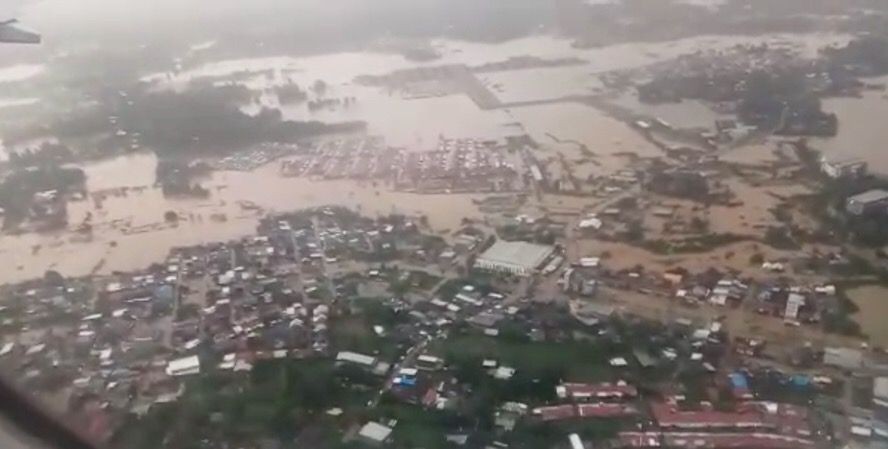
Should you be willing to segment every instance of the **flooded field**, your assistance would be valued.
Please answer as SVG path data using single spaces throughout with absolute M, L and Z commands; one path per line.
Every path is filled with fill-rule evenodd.
M 521 124 L 521 130 L 529 135 L 546 149 L 552 149 L 572 160 L 588 157 L 583 150 L 583 145 L 592 155 L 592 163 L 577 165 L 576 175 L 583 178 L 592 175 L 610 174 L 625 167 L 634 156 L 643 157 L 650 157 L 662 155 L 661 150 L 649 142 L 629 126 L 591 107 L 578 104 L 550 104 L 510 109 L 509 113 L 515 122 Z
M 866 286 L 864 287 L 856 288 L 847 292 L 849 298 L 858 306 L 859 310 L 853 317 L 860 325 L 863 333 L 868 335 L 871 344 L 884 347 L 888 347 L 888 328 L 884 320 L 887 313 L 888 315 L 888 289 L 880 286 Z
M 587 95 L 602 87 L 600 81 L 574 66 L 565 66 L 567 67 L 543 68 L 482 74 L 480 78 L 484 84 L 496 94 L 499 99 L 505 103 L 523 101 L 541 100 L 578 95 Z
M 285 106 L 281 108 L 286 118 L 294 120 L 321 120 L 325 121 L 348 120 L 361 120 L 367 122 L 367 134 L 384 136 L 389 145 L 418 150 L 428 150 L 434 148 L 440 135 L 455 138 L 467 137 L 496 139 L 515 134 L 514 129 L 509 129 L 508 124 L 511 120 L 505 112 L 500 110 L 486 111 L 480 110 L 467 96 L 459 95 L 409 100 L 404 99 L 396 94 L 389 94 L 373 88 L 357 86 L 347 86 L 333 91 L 344 94 L 359 93 L 358 100 L 346 108 L 339 108 L 335 110 L 309 111 L 305 105 Z
M 738 45 L 756 45 L 764 43 L 792 48 L 802 55 L 813 56 L 824 46 L 843 44 L 850 40 L 850 35 L 829 33 L 808 34 L 778 34 L 762 36 L 702 36 L 658 43 L 628 43 L 589 49 L 574 48 L 571 40 L 548 35 L 538 35 L 496 43 L 483 43 L 452 40 L 434 40 L 432 45 L 441 57 L 421 62 L 411 61 L 399 55 L 368 52 L 349 52 L 303 57 L 286 56 L 221 60 L 173 71 L 147 74 L 141 78 L 145 82 L 157 82 L 169 87 L 183 87 L 189 81 L 202 78 L 222 78 L 233 75 L 260 74 L 270 70 L 282 71 L 288 79 L 298 83 L 322 79 L 332 85 L 350 82 L 359 75 L 379 75 L 406 68 L 461 64 L 475 66 L 520 57 L 534 57 L 544 59 L 579 58 L 586 62 L 572 67 L 568 73 L 589 74 L 636 68 L 702 50 L 722 50 Z
M 623 44 L 591 49 L 574 49 L 570 40 L 545 35 L 533 36 L 494 44 L 444 40 L 433 40 L 432 45 L 441 58 L 424 62 L 410 61 L 399 55 L 349 52 L 307 57 L 288 56 L 224 60 L 199 64 L 179 70 L 145 75 L 142 80 L 157 89 L 183 90 L 194 80 L 210 80 L 217 84 L 238 83 L 261 93 L 256 102 L 244 105 L 242 111 L 255 114 L 263 108 L 279 108 L 287 119 L 328 121 L 359 120 L 368 122 L 368 133 L 385 136 L 389 143 L 396 146 L 424 148 L 434 143 L 438 136 L 496 138 L 516 134 L 515 124 L 539 129 L 534 120 L 524 123 L 518 115 L 550 115 L 559 123 L 565 116 L 577 117 L 576 105 L 560 105 L 545 109 L 523 108 L 532 112 L 488 110 L 483 112 L 462 93 L 443 93 L 410 100 L 400 91 L 361 85 L 354 80 L 365 75 L 379 76 L 411 68 L 461 64 L 472 67 L 519 57 L 533 57 L 545 59 L 574 58 L 582 63 L 567 66 L 479 73 L 480 82 L 503 103 L 554 99 L 572 95 L 587 95 L 602 87 L 597 75 L 608 71 L 633 69 L 704 49 L 725 49 L 737 45 L 764 43 L 786 45 L 804 53 L 823 46 L 847 41 L 846 35 L 818 34 L 814 35 L 774 35 L 762 37 L 730 36 L 705 36 L 668 42 Z M 629 108 L 661 117 L 679 127 L 711 127 L 718 115 L 702 104 L 691 102 L 669 105 L 642 105 L 627 95 L 624 100 Z M 311 109 L 306 102 L 281 104 L 274 88 L 286 84 L 295 84 L 311 95 L 311 88 L 318 79 L 326 83 L 324 98 L 354 99 L 347 105 Z M 572 120 L 568 126 L 582 133 L 583 120 Z M 608 145 L 613 140 L 596 136 L 596 146 Z M 595 112 L 587 109 L 592 122 L 599 122 Z
M 648 104 L 640 102 L 634 92 L 621 95 L 621 96 L 613 102 L 634 112 L 660 118 L 676 128 L 699 128 L 710 129 L 714 128 L 715 120 L 732 117 L 717 113 L 701 101 L 687 100 L 675 103 Z

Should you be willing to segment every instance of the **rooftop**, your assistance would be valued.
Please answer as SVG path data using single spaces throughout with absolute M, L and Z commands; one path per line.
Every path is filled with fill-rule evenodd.
M 815 447 L 814 443 L 805 439 L 767 433 L 701 433 L 679 432 L 620 432 L 619 437 L 622 447 L 645 448 L 667 447 L 686 448 L 694 448 L 701 447 L 719 449 L 727 449 L 753 447 L 763 449 L 802 449 Z
M 884 401 L 888 401 L 888 377 L 876 377 L 874 380 L 873 394 L 875 398 L 881 399 Z
M 194 355 L 194 356 L 187 357 L 170 361 L 166 369 L 166 373 L 171 376 L 175 376 L 195 374 L 200 373 L 200 362 L 198 356 Z
M 848 202 L 869 203 L 876 202 L 886 200 L 888 200 L 888 191 L 881 189 L 874 189 L 849 197 Z
M 576 383 L 566 383 L 556 387 L 556 394 L 562 398 L 570 397 L 575 398 L 592 398 L 615 397 L 633 397 L 637 395 L 637 390 L 634 386 L 622 383 L 615 384 L 605 383 L 594 384 Z
M 480 263 L 482 261 L 489 264 L 497 264 L 514 266 L 518 266 L 528 271 L 533 270 L 540 266 L 543 262 L 553 251 L 553 246 L 535 244 L 521 241 L 512 242 L 508 241 L 498 240 L 478 258 Z
M 365 424 L 359 431 L 359 436 L 373 441 L 382 442 L 388 438 L 394 429 L 372 421 Z

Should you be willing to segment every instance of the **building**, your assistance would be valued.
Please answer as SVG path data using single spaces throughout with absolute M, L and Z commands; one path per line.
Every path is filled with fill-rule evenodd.
M 525 416 L 528 412 L 528 407 L 526 404 L 517 402 L 506 402 L 495 412 L 495 425 L 502 428 L 507 431 L 513 430 L 519 420 Z
M 575 433 L 573 433 L 569 435 L 569 440 L 571 447 L 571 449 L 585 449 L 585 448 L 579 435 Z
M 637 389 L 633 386 L 621 382 L 616 384 L 606 383 L 593 384 L 579 383 L 566 383 L 556 386 L 556 393 L 559 398 L 564 399 L 569 398 L 578 401 L 582 401 L 608 399 L 623 399 L 637 397 Z
M 848 370 L 852 370 L 862 368 L 864 364 L 864 358 L 863 353 L 859 350 L 851 348 L 840 348 L 828 347 L 824 349 L 824 354 L 823 363 L 826 365 Z
M 520 241 L 512 242 L 499 240 L 482 254 L 478 258 L 475 263 L 475 268 L 524 276 L 530 276 L 539 268 L 554 251 L 553 246 L 534 244 Z
M 444 366 L 444 360 L 439 357 L 427 354 L 423 354 L 418 356 L 416 360 L 416 368 L 427 371 L 436 371 L 442 369 Z
M 652 404 L 651 409 L 654 418 L 661 428 L 677 431 L 696 431 L 733 430 L 778 432 L 784 435 L 791 435 L 797 437 L 807 437 L 811 435 L 811 430 L 807 421 L 808 417 L 806 409 L 786 404 L 781 404 L 769 402 L 747 402 L 738 406 L 737 411 L 720 411 L 709 409 L 688 411 L 679 409 L 674 405 L 666 403 Z
M 585 231 L 594 231 L 599 230 L 603 226 L 603 222 L 599 219 L 595 217 L 590 217 L 584 219 L 580 221 L 578 225 L 578 229 Z
M 615 418 L 631 416 L 637 414 L 639 411 L 630 405 L 619 403 L 586 403 L 582 404 L 567 404 L 538 407 L 532 410 L 532 415 L 543 422 L 560 421 L 581 418 Z
M 848 177 L 855 178 L 865 175 L 868 169 L 868 165 L 866 161 L 858 158 L 838 159 L 833 159 L 823 156 L 820 161 L 821 171 L 828 176 L 835 179 Z
M 881 189 L 873 189 L 847 198 L 846 203 L 846 211 L 851 214 L 856 215 L 860 215 L 871 212 L 888 208 L 888 191 Z
M 381 376 L 385 375 L 392 366 L 388 363 L 368 355 L 347 351 L 337 353 L 336 360 L 337 365 L 348 364 L 355 364 L 364 368 L 376 375 Z
M 646 349 L 640 348 L 633 349 L 633 354 L 636 360 L 640 367 L 645 369 L 654 367 L 657 365 L 657 361 Z
M 197 355 L 174 360 L 169 362 L 166 368 L 166 374 L 170 376 L 180 376 L 191 375 L 200 373 L 200 362 Z
M 799 313 L 800 308 L 805 305 L 805 296 L 797 293 L 790 293 L 787 300 L 786 307 L 784 311 L 784 320 L 791 321 L 797 321 Z
M 619 432 L 619 446 L 626 448 L 656 448 L 667 447 L 679 449 L 696 449 L 700 448 L 717 449 L 733 449 L 746 448 L 769 449 L 813 449 L 817 447 L 813 441 L 807 439 L 771 433 L 731 433 L 669 432 Z
M 363 366 L 370 368 L 376 365 L 377 361 L 375 357 L 348 351 L 342 351 L 337 354 L 336 361 L 338 363 L 351 363 Z
M 577 413 L 575 405 L 571 404 L 566 404 L 562 405 L 558 405 L 539 407 L 532 410 L 532 414 L 539 419 L 545 422 L 572 419 L 576 417 Z
M 393 429 L 384 425 L 372 421 L 365 424 L 358 432 L 358 438 L 365 442 L 374 445 L 382 445 L 388 441 L 392 433 Z

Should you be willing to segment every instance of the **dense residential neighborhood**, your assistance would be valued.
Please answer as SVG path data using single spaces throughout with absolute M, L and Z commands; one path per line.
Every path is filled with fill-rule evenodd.
M 826 446 L 833 441 L 888 436 L 888 424 L 880 411 L 888 401 L 888 356 L 863 346 L 817 346 L 798 338 L 772 342 L 731 330 L 732 315 L 750 314 L 787 323 L 812 323 L 840 292 L 833 285 L 784 285 L 709 274 L 613 271 L 599 254 L 572 259 L 562 246 L 499 240 L 480 222 L 443 236 L 428 231 L 421 217 L 392 216 L 369 219 L 342 208 L 326 207 L 267 217 L 255 236 L 229 242 L 175 249 L 166 260 L 143 271 L 67 279 L 58 274 L 5 288 L 3 369 L 75 420 L 94 438 L 134 447 L 200 445 L 221 434 L 250 447 L 264 432 L 290 436 L 301 444 L 352 447 L 387 444 L 397 447 L 538 447 L 565 443 L 633 448 L 680 447 L 804 449 Z M 653 319 L 644 308 L 618 299 L 639 292 L 671 309 L 669 320 Z

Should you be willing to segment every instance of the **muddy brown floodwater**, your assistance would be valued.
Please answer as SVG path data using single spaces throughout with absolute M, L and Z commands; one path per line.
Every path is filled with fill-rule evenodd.
M 853 317 L 860 325 L 863 332 L 868 335 L 871 344 L 884 347 L 888 347 L 888 326 L 885 319 L 888 314 L 888 288 L 880 286 L 864 286 L 847 291 L 848 297 L 856 304 L 859 310 Z
M 586 93 L 599 86 L 596 74 L 611 70 L 635 68 L 703 49 L 723 49 L 736 45 L 778 41 L 787 42 L 806 54 L 819 47 L 847 40 L 847 36 L 832 34 L 751 37 L 707 36 L 668 42 L 623 44 L 592 49 L 575 49 L 570 41 L 549 36 L 535 36 L 494 44 L 484 44 L 447 40 L 432 42 L 443 58 L 425 63 L 414 63 L 394 54 L 344 53 L 298 58 L 288 56 L 218 61 L 172 73 L 147 74 L 143 79 L 158 89 L 184 89 L 193 78 L 220 77 L 246 72 L 257 75 L 242 82 L 264 91 L 260 103 L 243 106 L 247 113 L 262 106 L 280 107 L 271 87 L 290 81 L 306 88 L 319 78 L 328 81 L 330 97 L 355 96 L 356 102 L 347 108 L 312 112 L 304 105 L 282 106 L 285 118 L 303 120 L 367 120 L 369 133 L 384 136 L 390 145 L 429 150 L 441 134 L 451 137 L 495 138 L 526 133 L 545 145 L 543 158 L 560 152 L 573 161 L 582 158 L 577 141 L 598 155 L 596 163 L 576 167 L 578 177 L 607 174 L 625 166 L 626 158 L 615 153 L 627 152 L 643 156 L 657 156 L 660 151 L 629 127 L 592 108 L 577 104 L 552 104 L 482 111 L 464 94 L 409 100 L 397 93 L 359 85 L 352 81 L 359 75 L 378 74 L 424 65 L 457 64 L 479 65 L 525 55 L 546 58 L 582 58 L 586 63 L 574 66 L 481 74 L 482 81 L 509 102 Z M 89 192 L 117 192 L 106 196 L 100 206 L 91 199 L 70 204 L 69 229 L 51 234 L 0 235 L 0 254 L 7 268 L 0 271 L 0 283 L 40 276 L 49 268 L 70 276 L 141 268 L 162 259 L 172 247 L 231 239 L 252 233 L 262 213 L 330 204 L 342 205 L 368 215 L 396 212 L 427 215 L 431 225 L 439 230 L 456 228 L 464 217 L 482 217 L 472 201 L 477 195 L 419 195 L 391 192 L 381 185 L 348 181 L 316 181 L 279 177 L 274 163 L 250 172 L 218 172 L 202 183 L 213 192 L 209 199 L 167 199 L 153 186 L 156 157 L 149 152 L 86 165 Z M 0 83 L 52 76 L 53 66 L 0 67 Z M 93 231 L 90 237 L 73 230 L 91 214 Z M 176 226 L 163 222 L 166 211 L 176 211 L 182 219 Z M 578 200 L 573 205 L 582 209 L 583 200 Z M 558 143 L 547 135 L 552 134 L 564 143 Z
M 170 248 L 238 238 L 253 232 L 263 212 L 296 210 L 300 208 L 332 204 L 345 206 L 371 216 L 396 212 L 427 215 L 431 226 L 439 230 L 456 228 L 463 217 L 480 217 L 470 195 L 419 195 L 387 191 L 383 185 L 361 184 L 349 181 L 311 181 L 300 178 L 283 178 L 278 175 L 277 164 L 272 163 L 251 172 L 217 172 L 203 184 L 213 192 L 211 199 L 165 199 L 159 189 L 151 185 L 156 159 L 153 154 L 148 153 L 132 157 L 120 158 L 85 167 L 91 192 L 129 186 L 128 194 L 105 197 L 100 208 L 91 200 L 74 202 L 69 205 L 69 230 L 50 234 L 29 233 L 17 236 L 0 235 L 0 253 L 10 268 L 0 271 L 0 283 L 40 276 L 48 269 L 55 269 L 67 275 L 78 275 L 137 269 L 163 259 Z M 72 230 L 92 213 L 93 233 L 90 239 Z M 171 210 L 177 212 L 182 219 L 174 226 L 163 222 L 164 213 Z M 252 209 L 253 204 L 262 210 Z
M 839 158 L 848 157 L 862 158 L 868 162 L 870 170 L 883 175 L 888 174 L 888 160 L 885 156 L 885 145 L 888 140 L 888 127 L 884 126 L 885 118 L 888 114 L 888 91 L 883 90 L 865 91 L 861 98 L 846 97 L 825 99 L 823 103 L 823 110 L 837 114 L 840 122 L 838 133 L 834 138 L 812 139 L 811 145 L 829 157 Z M 888 81 L 888 77 L 881 77 L 867 80 L 871 83 L 885 85 Z

